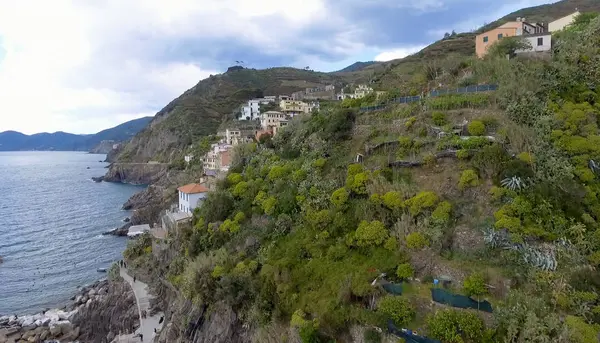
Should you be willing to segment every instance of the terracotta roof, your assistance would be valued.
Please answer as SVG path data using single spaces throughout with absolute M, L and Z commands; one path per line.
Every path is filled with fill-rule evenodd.
M 209 189 L 202 185 L 194 183 L 193 183 L 178 188 L 178 192 L 179 191 L 186 194 L 191 194 L 204 193 L 209 191 Z

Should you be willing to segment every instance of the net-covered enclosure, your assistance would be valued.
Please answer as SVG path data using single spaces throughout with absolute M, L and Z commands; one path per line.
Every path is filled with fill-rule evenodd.
M 461 308 L 470 308 L 475 309 L 486 312 L 493 312 L 491 304 L 487 301 L 483 301 L 479 302 L 469 297 L 462 295 L 454 294 L 445 289 L 439 288 L 432 288 L 431 291 L 432 299 L 436 302 L 449 305 L 454 307 Z

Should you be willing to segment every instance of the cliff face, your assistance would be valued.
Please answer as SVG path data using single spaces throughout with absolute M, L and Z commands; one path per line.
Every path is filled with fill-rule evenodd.
M 107 154 L 112 150 L 113 146 L 116 142 L 114 141 L 106 140 L 101 142 L 89 151 L 90 153 L 97 154 Z
M 154 163 L 113 163 L 104 177 L 104 181 L 111 182 L 118 182 L 142 185 L 155 183 L 157 181 L 165 175 L 168 169 L 166 164 Z

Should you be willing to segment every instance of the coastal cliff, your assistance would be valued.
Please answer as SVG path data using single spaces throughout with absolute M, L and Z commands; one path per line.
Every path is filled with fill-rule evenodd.
M 103 179 L 103 181 L 110 182 L 117 182 L 141 185 L 153 184 L 163 177 L 167 171 L 167 165 L 160 163 L 114 163 L 109 166 L 109 169 Z

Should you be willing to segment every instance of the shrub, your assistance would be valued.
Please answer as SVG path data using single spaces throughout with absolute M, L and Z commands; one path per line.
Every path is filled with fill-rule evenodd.
M 584 319 L 570 315 L 568 315 L 565 320 L 566 325 L 569 337 L 572 342 L 589 343 L 594 343 L 598 342 L 598 332 L 600 332 L 600 325 L 596 324 L 590 324 L 586 323 Z
M 475 136 L 480 136 L 484 134 L 486 130 L 485 124 L 482 122 L 478 120 L 474 120 L 469 123 L 467 128 L 470 135 Z
M 396 238 L 394 237 L 389 237 L 386 241 L 384 245 L 384 248 L 389 251 L 396 251 L 397 249 L 398 244 Z
M 476 296 L 478 297 L 487 294 L 488 291 L 483 274 L 479 273 L 474 273 L 465 278 L 463 284 L 463 288 L 467 296 Z
M 366 187 L 370 180 L 369 175 L 367 172 L 362 172 L 355 175 L 351 178 L 350 183 L 348 183 L 348 179 L 346 186 L 354 193 L 358 195 L 366 195 L 367 191 Z
M 381 197 L 381 199 L 384 205 L 390 209 L 394 210 L 398 210 L 402 208 L 404 204 L 404 199 L 403 201 L 402 193 L 395 191 L 389 191 Z
M 529 164 L 533 164 L 534 160 L 532 155 L 530 153 L 526 152 L 522 152 L 516 156 L 520 160 Z
M 244 212 L 239 211 L 241 212 L 236 213 L 236 215 L 234 217 L 234 221 L 238 222 L 239 223 L 243 222 L 246 218 Z
M 432 117 L 434 124 L 438 126 L 442 126 L 447 124 L 447 118 L 445 113 L 444 112 L 436 111 L 432 113 Z
M 414 232 L 409 234 L 405 237 L 407 247 L 411 249 L 418 250 L 422 249 L 425 247 L 429 246 L 429 242 L 425 236 L 422 233 L 418 232 Z
M 269 215 L 273 215 L 275 212 L 275 208 L 278 202 L 276 198 L 272 196 L 270 197 L 269 197 L 263 201 L 261 207 L 265 214 Z
M 324 167 L 327 161 L 325 158 L 320 158 L 316 160 L 315 160 L 312 165 L 313 167 L 321 169 Z
M 339 208 L 343 207 L 347 202 L 349 197 L 349 193 L 347 191 L 344 187 L 342 187 L 333 192 L 330 199 L 333 205 Z
M 461 149 L 457 151 L 457 158 L 463 160 L 464 160 L 468 159 L 470 155 L 468 150 L 464 149 Z
M 243 178 L 241 174 L 237 173 L 230 173 L 227 177 L 228 182 L 232 185 L 235 185 L 243 181 Z
M 485 326 L 482 319 L 473 313 L 464 311 L 459 311 L 452 309 L 438 311 L 427 318 L 427 323 L 428 331 L 432 338 L 436 338 L 446 343 L 480 342 L 483 337 Z
M 377 311 L 385 315 L 393 321 L 397 325 L 402 327 L 409 323 L 413 319 L 415 315 L 415 311 L 412 306 L 408 300 L 402 297 L 398 296 L 387 295 L 378 301 L 377 307 Z
M 397 267 L 396 274 L 398 278 L 403 279 L 407 279 L 413 277 L 414 273 L 414 270 L 412 266 L 408 263 L 402 263 Z
M 414 216 L 418 215 L 424 211 L 422 210 L 433 208 L 431 207 L 435 206 L 439 199 L 437 195 L 433 192 L 429 191 L 422 191 L 413 197 L 405 201 L 405 203 L 409 208 L 410 213 Z
M 360 247 L 377 246 L 383 244 L 388 237 L 388 232 L 383 223 L 379 221 L 375 221 L 369 222 L 363 220 L 359 225 L 355 233 L 356 245 Z
M 231 192 L 235 197 L 239 198 L 243 198 L 246 194 L 250 188 L 250 184 L 249 183 L 245 181 L 241 181 L 234 186 L 232 191 Z
M 215 266 L 211 274 L 212 277 L 215 278 L 219 278 L 225 275 L 225 268 L 217 265 L 218 266 Z
M 452 209 L 452 205 L 447 201 L 442 201 L 444 202 L 439 203 L 435 210 L 433 211 L 432 215 L 432 219 L 434 223 L 441 224 L 445 224 L 449 222 L 450 218 L 450 214 Z
M 415 116 L 414 116 L 407 118 L 407 119 L 405 123 L 405 127 L 408 129 L 412 128 L 412 127 L 415 123 L 417 119 Z
M 458 186 L 462 190 L 469 187 L 475 187 L 479 185 L 479 179 L 477 174 L 474 170 L 470 169 L 463 171 L 460 178 Z

